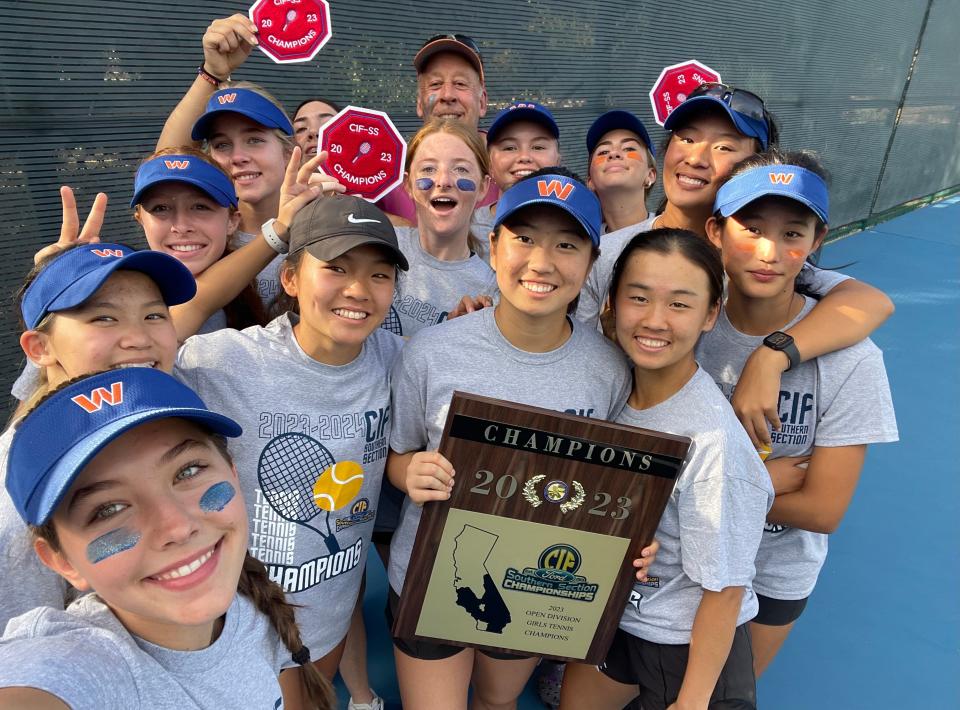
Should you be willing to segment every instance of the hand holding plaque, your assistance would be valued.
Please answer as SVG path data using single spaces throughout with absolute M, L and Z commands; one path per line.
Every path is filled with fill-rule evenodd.
M 606 651 L 635 580 L 634 560 L 651 540 L 689 447 L 688 439 L 487 398 L 454 393 L 439 451 L 458 471 L 451 498 L 425 504 L 407 576 L 427 583 L 405 585 L 394 631 L 396 636 L 421 638 L 500 651 L 597 663 Z

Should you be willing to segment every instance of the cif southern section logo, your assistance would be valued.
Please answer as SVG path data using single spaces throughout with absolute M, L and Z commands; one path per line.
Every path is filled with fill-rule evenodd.
M 348 516 L 344 518 L 336 518 L 336 528 L 337 532 L 355 525 L 369 522 L 373 520 L 375 516 L 375 510 L 370 507 L 369 499 L 365 498 L 360 498 L 352 505 Z
M 526 567 L 521 571 L 514 568 L 507 568 L 502 584 L 503 589 L 527 592 L 571 600 L 594 601 L 599 585 L 591 583 L 585 576 L 577 574 L 582 562 L 581 553 L 570 544 L 555 544 L 544 549 L 539 556 L 535 567 Z

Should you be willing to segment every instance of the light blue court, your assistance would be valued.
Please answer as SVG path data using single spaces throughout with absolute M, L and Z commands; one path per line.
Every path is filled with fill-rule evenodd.
M 896 302 L 896 314 L 873 338 L 884 352 L 896 408 L 901 442 L 871 447 L 856 497 L 841 527 L 832 539 L 830 556 L 805 613 L 775 663 L 759 683 L 759 707 L 765 710 L 936 710 L 960 707 L 960 246 L 960 194 L 826 246 L 821 263 L 826 267 L 852 264 L 843 271 L 883 289 Z M 364 612 L 368 624 L 371 683 L 394 709 L 400 707 L 391 648 L 383 616 L 386 588 L 384 569 L 372 554 Z M 522 709 L 543 707 L 529 688 L 519 703 Z

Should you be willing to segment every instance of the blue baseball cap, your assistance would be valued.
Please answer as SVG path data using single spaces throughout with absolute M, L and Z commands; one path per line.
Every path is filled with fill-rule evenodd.
M 664 123 L 664 130 L 673 131 L 683 124 L 685 118 L 711 107 L 716 107 L 724 111 L 739 132 L 748 137 L 756 138 L 761 144 L 763 151 L 769 147 L 769 126 L 766 118 L 758 118 L 739 111 L 731 107 L 730 103 L 735 100 L 734 93 L 747 94 L 757 100 L 762 111 L 762 101 L 755 94 L 734 89 L 725 93 L 726 101 L 723 96 L 705 95 L 695 95 L 688 98 L 678 105 L 669 115 Z
M 526 121 L 538 124 L 546 129 L 555 139 L 559 139 L 560 132 L 558 125 L 551 112 L 543 105 L 528 101 L 522 101 L 513 103 L 500 111 L 495 117 L 487 132 L 487 146 L 491 145 L 505 128 L 516 121 Z
M 210 411 L 196 393 L 166 373 L 148 368 L 128 368 L 100 373 L 77 381 L 59 390 L 43 401 L 18 425 L 11 444 L 6 481 L 6 487 L 19 514 L 30 525 L 41 525 L 47 522 L 76 478 L 95 455 L 114 439 L 130 429 L 148 421 L 166 418 L 186 418 L 224 436 L 235 437 L 242 433 L 241 426 L 226 416 Z
M 194 124 L 191 134 L 192 139 L 198 141 L 208 138 L 215 118 L 222 113 L 238 113 L 268 128 L 278 129 L 288 135 L 293 135 L 293 126 L 285 112 L 268 99 L 255 91 L 247 88 L 229 88 L 216 91 L 209 99 L 204 113 Z
M 166 182 L 180 182 L 189 184 L 203 191 L 212 199 L 223 207 L 237 207 L 238 203 L 235 189 L 229 177 L 221 170 L 197 156 L 185 154 L 170 154 L 156 157 L 142 164 L 137 171 L 134 184 L 134 194 L 129 206 L 134 207 L 142 200 L 144 192 L 155 184 Z
M 825 223 L 829 223 L 828 214 L 829 201 L 827 184 L 819 175 L 807 169 L 792 165 L 772 165 L 758 167 L 736 175 L 721 186 L 715 199 L 714 212 L 726 217 L 731 216 L 750 203 L 764 196 L 775 195 L 789 198 L 801 203 L 810 209 Z
M 546 174 L 526 178 L 519 181 L 503 193 L 497 203 L 494 225 L 495 229 L 508 220 L 511 215 L 524 208 L 533 205 L 550 205 L 555 206 L 567 212 L 582 226 L 595 246 L 599 247 L 602 219 L 600 202 L 593 192 L 582 183 L 574 179 L 558 174 Z
M 138 271 L 146 274 L 156 282 L 167 305 L 171 306 L 190 301 L 196 293 L 196 282 L 188 268 L 172 256 L 149 250 L 138 251 L 124 245 L 108 243 L 88 243 L 68 250 L 53 259 L 34 279 L 25 292 L 21 302 L 21 313 L 27 329 L 34 329 L 48 313 L 66 310 L 79 306 L 92 296 L 113 273 L 120 269 Z
M 614 109 L 603 114 L 594 121 L 587 133 L 586 144 L 588 154 L 592 154 L 602 137 L 613 130 L 620 129 L 628 130 L 639 136 L 654 157 L 656 153 L 651 139 L 644 125 L 636 115 L 628 111 L 620 109 Z

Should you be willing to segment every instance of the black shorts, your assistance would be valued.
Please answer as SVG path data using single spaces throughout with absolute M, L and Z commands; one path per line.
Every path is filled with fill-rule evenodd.
M 389 544 L 390 539 L 399 522 L 401 510 L 405 494 L 390 483 L 384 474 L 377 506 L 376 518 L 374 524 L 374 542 L 385 542 Z M 382 533 L 386 533 L 389 536 L 384 539 Z M 377 533 L 381 533 L 380 539 L 377 539 Z
M 759 624 L 771 626 L 784 626 L 792 623 L 800 617 L 805 608 L 809 597 L 797 600 L 781 600 L 757 594 L 759 605 L 759 610 L 757 615 L 752 621 Z
M 644 640 L 618 629 L 606 658 L 597 669 L 616 682 L 639 687 L 639 702 L 644 710 L 663 710 L 676 701 L 685 674 L 689 652 L 689 644 L 676 645 L 660 644 Z M 756 683 L 754 674 L 751 641 L 747 624 L 743 624 L 736 629 L 730 653 L 719 677 L 709 704 L 710 710 L 756 710 Z
M 451 657 L 464 650 L 464 647 L 414 639 L 401 639 L 393 636 L 393 643 L 395 647 L 407 655 L 420 660 L 440 660 Z M 399 597 L 392 588 L 388 588 L 388 601 L 385 611 L 388 627 L 392 629 L 395 617 L 399 604 Z M 476 651 L 496 660 L 524 660 L 533 657 L 528 655 L 522 655 L 510 654 L 481 649 L 476 649 Z

